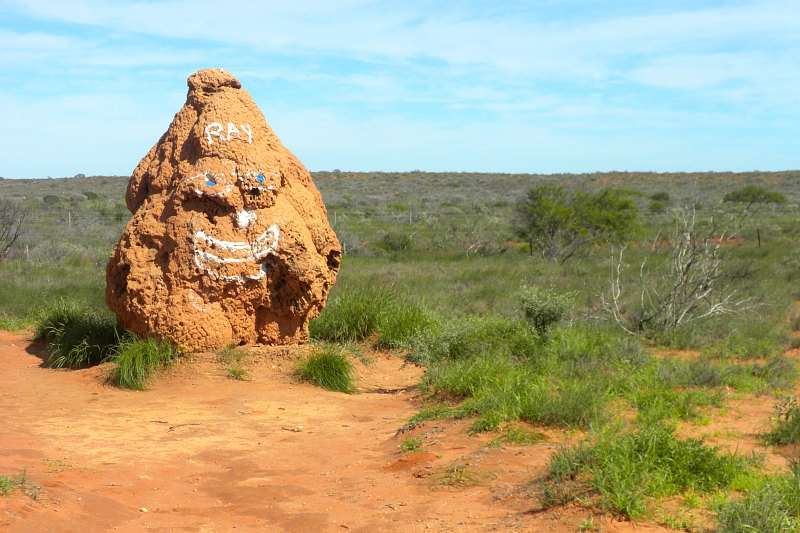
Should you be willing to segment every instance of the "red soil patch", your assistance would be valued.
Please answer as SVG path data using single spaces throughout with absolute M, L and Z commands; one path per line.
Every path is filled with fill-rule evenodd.
M 422 371 L 394 357 L 376 354 L 371 364 L 360 368 L 361 394 L 337 394 L 293 381 L 293 361 L 304 349 L 287 348 L 255 350 L 247 365 L 253 381 L 241 382 L 225 378 L 225 369 L 211 356 L 200 356 L 171 370 L 145 392 L 124 391 L 103 384 L 108 365 L 82 371 L 45 370 L 27 337 L 0 332 L 0 473 L 14 475 L 25 470 L 29 484 L 39 488 L 36 501 L 20 490 L 0 499 L 0 529 L 7 531 L 141 531 L 145 530 L 242 531 L 575 531 L 591 511 L 572 507 L 541 511 L 531 493 L 531 481 L 541 476 L 559 437 L 528 447 L 486 447 L 492 436 L 469 437 L 464 423 L 428 422 L 410 433 L 423 439 L 422 451 L 404 456 L 397 447 L 408 434 L 395 434 L 417 409 L 413 388 Z M 651 531 L 661 529 L 595 516 L 593 522 L 605 531 Z M 446 474 L 453 464 L 463 465 L 474 475 L 472 484 L 448 486 Z

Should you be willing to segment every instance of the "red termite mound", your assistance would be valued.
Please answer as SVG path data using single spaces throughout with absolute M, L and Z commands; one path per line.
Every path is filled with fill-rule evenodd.
M 184 350 L 209 350 L 232 344 L 260 343 L 277 344 L 300 342 L 307 338 L 309 320 L 320 314 L 340 267 L 340 244 L 328 222 L 326 210 L 308 171 L 281 143 L 240 81 L 220 68 L 197 71 L 188 78 L 188 98 L 164 134 L 137 166 L 129 182 L 126 200 L 132 215 L 107 266 L 106 300 L 123 327 L 141 336 L 169 339 Z

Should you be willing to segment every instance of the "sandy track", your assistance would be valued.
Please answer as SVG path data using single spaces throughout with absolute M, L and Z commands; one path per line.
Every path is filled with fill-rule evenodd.
M 541 473 L 555 444 L 551 442 L 523 448 L 486 448 L 487 438 L 467 437 L 464 424 L 430 423 L 414 432 L 425 439 L 424 451 L 403 455 L 397 450 L 401 438 L 394 434 L 416 410 L 413 389 L 404 390 L 419 380 L 420 371 L 391 356 L 376 355 L 372 364 L 360 369 L 361 394 L 336 394 L 292 381 L 290 355 L 275 352 L 256 355 L 250 369 L 254 381 L 238 382 L 225 378 L 223 369 L 209 356 L 180 365 L 145 392 L 128 392 L 104 385 L 105 367 L 72 372 L 42 369 L 36 346 L 23 336 L 0 332 L 0 474 L 26 472 L 29 486 L 39 493 L 35 500 L 20 490 L 0 500 L 0 529 L 11 531 L 298 531 L 574 531 L 589 511 L 573 509 L 539 512 L 526 487 Z M 441 485 L 442 475 L 454 463 L 469 465 L 475 485 L 457 488 Z M 605 531 L 656 529 L 594 517 Z

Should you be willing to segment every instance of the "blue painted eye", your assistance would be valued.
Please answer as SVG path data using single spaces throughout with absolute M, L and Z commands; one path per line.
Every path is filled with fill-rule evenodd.
M 214 174 L 210 173 L 207 173 L 206 176 L 207 179 L 206 184 L 207 186 L 212 187 L 217 185 Z
M 257 180 L 259 183 L 263 183 L 265 181 L 265 177 L 262 173 L 257 175 Z

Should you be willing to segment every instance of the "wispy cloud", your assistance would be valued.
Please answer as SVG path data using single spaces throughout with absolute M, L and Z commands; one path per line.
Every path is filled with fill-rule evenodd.
M 756 163 L 769 143 L 786 142 L 798 133 L 800 68 L 800 11 L 795 0 L 708 0 L 703 2 L 634 0 L 623 8 L 613 0 L 508 2 L 489 7 L 469 0 L 392 2 L 385 0 L 267 2 L 227 9 L 216 0 L 187 0 L 106 2 L 99 0 L 0 0 L 0 33 L 0 82 L 19 88 L 13 106 L 37 114 L 61 98 L 97 95 L 97 102 L 108 102 L 115 93 L 123 96 L 121 108 L 154 121 L 166 121 L 186 91 L 179 79 L 200 66 L 226 66 L 243 80 L 287 140 L 304 152 L 311 165 L 363 168 L 399 167 L 403 157 L 420 167 L 501 169 L 709 168 L 713 154 L 732 152 L 729 147 L 741 143 L 727 168 Z M 40 116 L 59 132 L 59 122 L 103 120 L 99 108 L 84 110 L 70 104 L 55 117 Z M 769 165 L 800 164 L 800 153 L 778 146 Z M 150 131 L 136 127 L 127 138 Z M 127 169 L 136 162 L 128 159 L 117 168 Z M 388 135 L 396 150 L 381 141 Z M 8 101 L 0 103 L 0 111 L 8 112 Z M 149 105 L 158 113 L 141 113 Z

